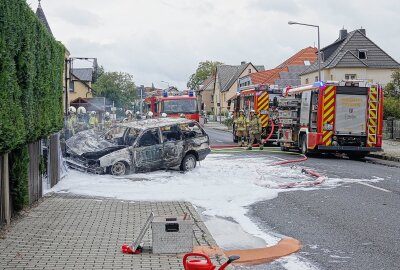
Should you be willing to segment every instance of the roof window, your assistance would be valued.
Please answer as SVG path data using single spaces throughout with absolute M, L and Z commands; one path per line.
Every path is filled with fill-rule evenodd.
M 367 50 L 358 50 L 358 58 L 361 59 L 367 59 Z
M 310 61 L 308 60 L 304 60 L 304 64 L 305 66 L 309 66 L 310 65 Z

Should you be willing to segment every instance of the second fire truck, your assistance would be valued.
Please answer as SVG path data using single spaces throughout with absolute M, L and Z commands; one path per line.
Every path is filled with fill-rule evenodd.
M 380 85 L 361 80 L 355 81 L 330 82 L 324 83 L 320 82 L 310 85 L 294 88 L 285 88 L 282 99 L 279 99 L 279 140 L 282 150 L 288 150 L 292 148 L 299 149 L 304 154 L 311 152 L 337 152 L 347 154 L 349 158 L 354 159 L 364 158 L 369 152 L 381 151 L 382 141 L 383 106 L 383 92 Z
M 278 99 L 281 95 L 282 91 L 276 87 L 265 84 L 259 84 L 255 85 L 250 85 L 241 89 L 241 90 L 230 102 L 230 107 L 233 107 L 233 111 L 238 113 L 240 109 L 244 111 L 246 116 L 248 117 L 251 110 L 255 110 L 259 118 L 262 125 L 262 132 L 263 134 L 262 139 L 268 139 L 264 144 L 271 144 L 278 140 L 277 133 L 278 128 L 277 123 L 278 110 L 277 112 Z M 233 126 L 233 141 L 237 142 L 238 139 L 236 133 L 235 126 Z

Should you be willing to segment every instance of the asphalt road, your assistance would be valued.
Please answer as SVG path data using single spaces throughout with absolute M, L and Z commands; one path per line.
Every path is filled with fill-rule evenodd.
M 219 130 L 208 128 L 204 128 L 204 129 L 209 136 L 211 145 L 218 145 L 231 144 L 235 144 L 233 141 L 233 137 L 232 132 Z
M 400 269 L 400 229 L 399 225 L 400 217 L 400 168 L 388 166 L 381 164 L 375 164 L 376 160 L 353 161 L 343 157 L 325 156 L 316 156 L 297 166 L 307 167 L 332 179 L 337 179 L 339 185 L 334 187 L 327 186 L 314 189 L 299 190 L 280 193 L 276 199 L 256 203 L 250 207 L 250 215 L 264 230 L 295 238 L 301 241 L 303 247 L 298 255 L 315 265 L 319 269 L 361 269 L 365 270 L 388 269 Z M 231 137 L 222 138 L 231 134 L 221 131 L 208 131 L 212 141 L 228 141 Z M 268 265 L 261 265 L 249 269 L 283 269 L 276 263 Z M 367 182 L 362 179 L 374 179 L 378 182 Z

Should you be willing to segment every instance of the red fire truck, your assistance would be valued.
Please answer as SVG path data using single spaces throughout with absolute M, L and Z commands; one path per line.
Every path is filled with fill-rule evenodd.
M 195 120 L 199 122 L 200 116 L 196 98 L 193 93 L 189 90 L 188 95 L 179 95 L 169 96 L 165 91 L 162 96 L 151 96 L 146 98 L 145 101 L 148 107 L 148 111 L 152 111 L 154 116 L 155 117 L 159 117 L 162 113 L 166 113 L 170 117 L 177 118 L 184 114 L 185 118 Z
M 283 98 L 279 99 L 279 127 L 278 135 L 282 150 L 293 148 L 299 149 L 304 154 L 311 152 L 337 152 L 347 154 L 350 159 L 357 159 L 365 157 L 370 152 L 381 151 L 382 141 L 383 106 L 383 92 L 380 85 L 361 80 L 333 82 L 321 82 L 296 88 L 285 88 Z
M 255 85 L 250 85 L 241 89 L 237 96 L 233 98 L 228 106 L 233 107 L 233 111 L 237 112 L 240 110 L 244 110 L 246 116 L 248 117 L 251 109 L 255 111 L 260 119 L 262 125 L 263 139 L 265 140 L 264 144 L 271 144 L 278 139 L 277 134 L 277 120 L 278 112 L 277 110 L 278 100 L 281 96 L 282 91 L 276 87 L 265 84 L 259 84 Z M 235 126 L 233 126 L 233 141 L 237 142 L 238 139 L 236 133 Z

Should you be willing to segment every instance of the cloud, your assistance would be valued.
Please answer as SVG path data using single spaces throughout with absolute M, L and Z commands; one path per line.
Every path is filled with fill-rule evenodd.
M 127 72 L 134 75 L 136 84 L 151 85 L 152 81 L 158 88 L 166 85 L 160 81 L 166 81 L 181 88 L 185 88 L 190 75 L 195 71 L 200 61 L 210 60 L 223 62 L 227 64 L 238 64 L 242 61 L 246 61 L 269 68 L 273 68 L 304 47 L 317 45 L 317 29 L 296 25 L 288 26 L 287 21 L 296 21 L 320 25 L 322 48 L 337 39 L 340 30 L 343 26 L 349 31 L 362 27 L 366 28 L 367 35 L 396 60 L 400 60 L 400 53 L 397 48 L 400 41 L 400 36 L 396 35 L 400 30 L 400 18 L 395 14 L 400 8 L 400 1 L 344 0 L 329 1 L 307 0 L 287 0 L 283 1 L 261 0 L 201 0 L 197 1 L 187 0 L 116 0 L 112 1 L 100 0 L 59 0 L 55 1 L 42 1 L 42 6 L 55 37 L 66 44 L 72 55 L 98 58 L 98 62 L 104 66 L 106 70 Z M 35 7 L 34 0 L 27 0 Z

